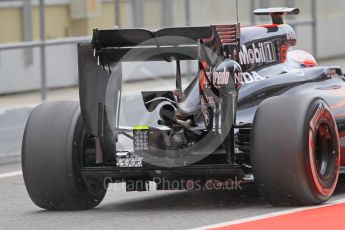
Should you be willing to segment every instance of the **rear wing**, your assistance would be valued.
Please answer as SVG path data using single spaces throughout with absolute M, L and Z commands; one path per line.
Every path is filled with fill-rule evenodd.
M 110 103 L 111 108 L 118 102 L 119 94 L 122 82 L 122 62 L 145 61 L 176 61 L 176 88 L 181 89 L 181 81 L 180 60 L 199 60 L 199 69 L 202 61 L 213 64 L 209 60 L 214 61 L 209 57 L 213 54 L 222 58 L 230 58 L 234 60 L 238 60 L 240 44 L 240 24 L 232 24 L 228 25 L 215 25 L 203 27 L 191 27 L 167 28 L 156 31 L 151 31 L 143 29 L 130 29 L 94 30 L 91 43 L 78 44 L 79 93 L 81 109 L 86 130 L 91 134 L 95 136 L 100 137 L 112 127 L 116 127 L 116 119 L 110 121 L 107 119 L 115 114 L 107 114 L 106 93 L 111 93 L 114 103 Z M 111 75 L 116 76 L 115 83 L 109 83 Z M 110 92 L 106 90 L 109 84 L 113 88 Z M 208 52 L 207 47 L 213 52 Z
M 273 24 L 284 24 L 283 16 L 286 15 L 298 15 L 300 12 L 301 11 L 297 8 L 291 8 L 282 7 L 278 8 L 273 8 L 257 9 L 253 11 L 253 14 L 256 15 L 271 15 Z
M 185 27 L 167 28 L 156 31 L 151 31 L 144 29 L 124 29 L 102 30 L 95 29 L 93 32 L 93 38 L 91 44 L 94 51 L 94 55 L 97 59 L 99 65 L 107 65 L 116 62 L 145 61 L 154 61 L 193 60 L 197 60 L 200 55 L 199 45 L 202 43 L 222 56 L 224 51 L 235 54 L 234 50 L 239 51 L 240 37 L 240 28 L 239 24 L 232 24 L 230 25 L 216 25 L 200 27 Z M 134 55 L 126 55 L 130 51 L 134 51 Z

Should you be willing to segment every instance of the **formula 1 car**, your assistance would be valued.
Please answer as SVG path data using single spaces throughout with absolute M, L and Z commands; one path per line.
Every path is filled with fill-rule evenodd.
M 104 197 L 109 183 L 121 182 L 126 184 L 127 191 L 146 191 L 155 184 L 157 190 L 187 189 L 220 189 L 229 188 L 229 184 L 237 180 L 241 183 L 254 183 L 265 199 L 273 205 L 315 205 L 327 201 L 334 192 L 339 176 L 345 165 L 345 79 L 340 67 L 320 67 L 312 56 L 306 52 L 292 49 L 296 42 L 296 35 L 292 27 L 284 23 L 283 15 L 299 14 L 299 8 L 271 8 L 254 10 L 254 15 L 271 15 L 273 22 L 269 24 L 241 28 L 239 23 L 198 27 L 167 28 L 153 32 L 143 29 L 130 29 L 94 30 L 92 42 L 78 45 L 80 102 L 74 101 L 44 103 L 33 110 L 26 125 L 22 149 L 22 167 L 26 188 L 33 202 L 42 209 L 55 210 L 89 209 L 98 205 Z M 144 61 L 163 61 L 176 63 L 176 86 L 169 91 L 142 91 L 142 104 L 151 116 L 159 114 L 156 125 L 134 124 L 125 127 L 120 124 L 120 115 L 122 95 L 122 63 L 127 62 L 140 62 Z M 186 88 L 182 87 L 181 61 L 195 60 L 198 66 L 198 72 Z

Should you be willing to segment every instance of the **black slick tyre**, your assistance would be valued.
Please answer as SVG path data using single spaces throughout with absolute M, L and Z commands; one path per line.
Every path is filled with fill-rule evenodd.
M 83 148 L 83 141 L 86 133 L 84 128 L 79 106 L 79 102 L 69 101 L 63 102 L 53 102 L 41 104 L 33 110 L 27 122 L 23 138 L 22 151 L 22 167 L 25 184 L 29 195 L 32 201 L 38 206 L 44 209 L 51 210 L 80 210 L 93 208 L 99 204 L 105 196 L 106 190 L 102 183 L 96 183 L 91 186 L 85 183 L 80 175 L 81 159 Z
M 278 206 L 292 205 L 292 206 L 315 205 L 320 204 L 328 200 L 335 190 L 338 178 L 340 165 L 340 157 L 339 136 L 335 120 L 329 107 L 323 99 L 317 97 L 302 95 L 294 95 L 292 96 L 281 96 L 268 99 L 262 102 L 259 106 L 255 116 L 251 133 L 251 158 L 256 186 L 267 201 L 272 204 Z

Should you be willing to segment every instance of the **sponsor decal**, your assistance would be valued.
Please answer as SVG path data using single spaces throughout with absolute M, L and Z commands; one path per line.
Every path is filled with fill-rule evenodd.
M 213 82 L 215 86 L 226 85 L 228 84 L 230 76 L 230 72 L 213 72 L 212 77 L 212 82 Z M 209 77 L 210 74 L 211 73 L 207 73 Z
M 236 88 L 240 88 L 242 84 L 243 80 L 242 82 L 240 77 L 239 79 L 239 74 L 242 73 L 242 69 L 239 63 L 236 62 L 234 68 L 234 78 L 235 86 Z
M 213 86 L 217 88 L 222 87 L 220 86 L 227 85 L 229 82 L 230 76 L 230 72 L 224 70 L 224 72 L 211 71 L 207 71 L 206 74 L 208 80 L 209 78 L 209 81 L 204 81 L 205 87 L 210 88 L 210 84 L 213 83 Z
M 255 43 L 248 47 L 244 45 L 241 46 L 241 50 L 239 55 L 240 59 L 240 64 L 242 65 L 257 64 L 267 63 L 271 63 L 276 61 L 274 44 L 270 41 L 268 42 Z
M 256 71 L 253 71 L 249 72 L 235 72 L 234 75 L 234 83 L 235 85 L 239 85 L 257 82 L 258 81 L 266 80 L 267 78 L 268 77 L 263 77 L 258 73 Z M 215 87 L 218 88 L 222 85 L 225 85 L 229 83 L 229 78 L 231 77 L 230 72 L 206 72 L 207 78 L 212 79 Z M 205 82 L 205 86 L 206 88 L 210 88 L 209 84 Z
M 268 78 L 264 77 L 263 77 L 256 72 L 254 71 L 250 72 L 235 73 L 235 79 L 237 79 L 239 80 L 241 84 L 246 84 L 255 82 L 265 80 Z
M 217 71 L 207 71 L 206 74 L 207 78 L 212 82 L 215 87 L 219 88 L 220 86 L 227 85 L 229 82 L 231 75 L 229 71 L 224 67 L 224 71 L 223 72 Z M 239 75 L 235 75 L 241 72 L 241 67 L 238 63 L 234 63 L 234 67 L 233 71 L 235 76 L 234 83 L 236 88 L 239 88 L 241 82 L 239 78 L 236 77 Z M 209 84 L 208 83 L 204 81 L 204 85 L 209 88 Z

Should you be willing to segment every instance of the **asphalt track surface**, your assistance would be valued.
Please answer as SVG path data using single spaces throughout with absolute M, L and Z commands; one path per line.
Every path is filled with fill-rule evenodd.
M 148 192 L 125 192 L 124 186 L 120 184 L 110 187 L 104 201 L 97 208 L 87 211 L 54 212 L 42 210 L 34 205 L 27 194 L 21 173 L 20 158 L 20 146 L 22 133 L 31 108 L 26 107 L 7 110 L 0 110 L 0 230 L 5 229 L 118 229 L 188 229 L 192 228 L 209 229 L 322 229 L 337 228 L 342 230 L 345 225 L 343 214 L 345 212 L 345 205 L 338 205 L 303 211 L 289 207 L 272 207 L 258 194 L 254 186 L 246 186 L 243 190 L 225 191 L 157 191 L 153 190 Z M 330 202 L 345 202 L 345 179 L 342 177 L 336 192 Z
M 344 204 L 330 209 L 328 207 L 316 209 L 309 213 L 302 215 L 300 213 L 290 214 L 279 217 L 248 223 L 226 227 L 230 224 L 245 221 L 251 221 L 257 217 L 279 214 L 283 211 L 291 212 L 292 207 L 276 208 L 268 205 L 252 186 L 236 191 L 169 191 L 125 192 L 121 184 L 111 187 L 101 205 L 92 210 L 86 211 L 55 212 L 42 210 L 36 207 L 27 195 L 20 170 L 20 164 L 13 164 L 0 167 L 0 229 L 97 229 L 186 229 L 203 227 L 200 229 L 328 229 L 327 219 L 336 218 L 337 222 L 331 221 L 333 225 L 344 226 L 345 222 L 343 215 L 345 208 Z M 345 180 L 341 179 L 337 191 L 330 202 L 345 199 Z M 312 221 L 318 223 L 316 228 L 298 228 L 307 224 L 316 224 Z M 220 225 L 223 221 L 228 223 Z

